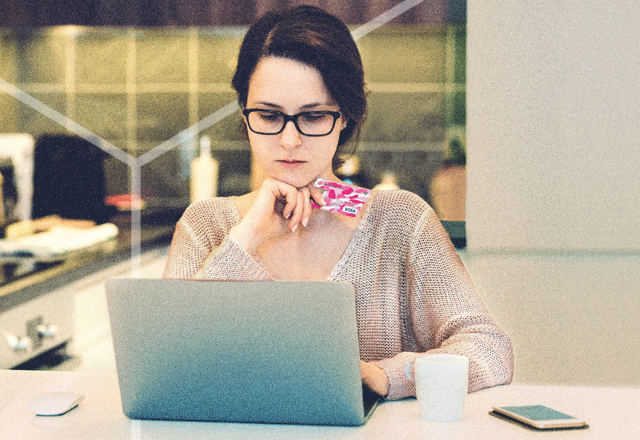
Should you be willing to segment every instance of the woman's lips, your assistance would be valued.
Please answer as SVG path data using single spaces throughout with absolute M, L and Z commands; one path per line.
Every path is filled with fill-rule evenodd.
M 286 166 L 295 166 L 300 165 L 306 163 L 306 161 L 298 160 L 280 160 L 276 161 Z

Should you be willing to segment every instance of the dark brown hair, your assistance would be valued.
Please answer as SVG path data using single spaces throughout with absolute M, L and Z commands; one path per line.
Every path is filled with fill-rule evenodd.
M 259 61 L 263 58 L 270 56 L 286 58 L 301 62 L 316 68 L 321 75 L 329 93 L 339 106 L 342 113 L 347 119 L 347 125 L 341 132 L 336 153 L 333 159 L 334 172 L 341 164 L 340 156 L 344 154 L 347 142 L 355 137 L 354 150 L 357 145 L 361 128 L 366 116 L 367 106 L 363 67 L 359 51 L 346 25 L 336 17 L 319 8 L 311 6 L 300 6 L 280 12 L 269 12 L 251 26 L 244 38 L 240 51 L 236 70 L 231 84 L 238 94 L 238 102 L 244 109 L 247 101 L 249 82 Z

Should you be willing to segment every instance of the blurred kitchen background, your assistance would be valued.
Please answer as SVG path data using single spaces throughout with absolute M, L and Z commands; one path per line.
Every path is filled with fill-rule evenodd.
M 32 27 L 5 26 L 0 29 L 0 77 L 123 151 L 138 157 L 235 100 L 230 84 L 241 40 L 249 23 L 271 4 L 297 2 L 211 2 L 211 7 L 198 16 L 191 7 L 182 9 L 172 2 L 157 3 L 157 14 L 124 14 L 136 10 L 135 1 L 118 15 L 103 2 L 93 6 L 94 15 L 86 7 L 75 12 L 75 22 L 95 24 L 91 26 L 74 25 L 48 26 L 63 19 L 52 12 L 14 9 L 7 22 L 31 21 Z M 356 158 L 344 173 L 354 181 L 370 188 L 388 179 L 432 202 L 429 184 L 448 154 L 450 142 L 465 146 L 465 94 L 466 2 L 433 0 L 420 3 L 392 21 L 359 39 L 370 97 L 368 117 Z M 251 154 L 241 127 L 241 115 L 236 112 L 163 154 L 141 168 L 142 196 L 156 207 L 184 208 L 189 200 L 190 163 L 198 153 L 198 137 L 210 136 L 214 158 L 219 162 L 218 194 L 224 196 L 248 192 L 251 185 Z M 0 133 L 27 133 L 37 142 L 43 135 L 70 134 L 66 128 L 6 93 L 0 93 Z M 342 17 L 354 29 L 401 2 L 315 2 Z M 131 193 L 130 168 L 110 154 L 104 160 L 107 196 Z

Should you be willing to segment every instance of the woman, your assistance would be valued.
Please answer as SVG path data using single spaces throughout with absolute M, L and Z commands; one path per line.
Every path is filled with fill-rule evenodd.
M 362 374 L 364 383 L 377 393 L 391 400 L 415 395 L 415 385 L 404 376 L 405 363 L 425 352 L 447 352 L 465 355 L 470 359 L 469 391 L 510 382 L 512 376 L 513 356 L 510 339 L 498 328 L 478 294 L 433 210 L 420 197 L 403 190 L 374 191 L 355 218 L 313 208 L 311 202 L 323 205 L 322 194 L 312 185 L 318 178 L 339 183 L 335 173 L 348 140 L 358 135 L 367 111 L 362 64 L 358 50 L 345 24 L 318 8 L 304 6 L 278 14 L 268 14 L 250 28 L 242 44 L 233 85 L 238 94 L 253 155 L 267 177 L 258 190 L 239 197 L 198 201 L 188 208 L 177 225 L 164 274 L 164 278 L 252 280 L 302 280 L 349 281 L 355 285 Z

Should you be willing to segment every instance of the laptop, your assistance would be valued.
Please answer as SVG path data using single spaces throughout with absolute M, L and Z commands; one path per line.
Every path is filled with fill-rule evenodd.
M 290 281 L 253 282 L 114 278 L 106 280 L 106 291 L 123 411 L 130 419 L 359 426 L 367 421 L 379 400 L 378 396 L 362 385 L 356 320 L 354 287 L 350 283 Z

